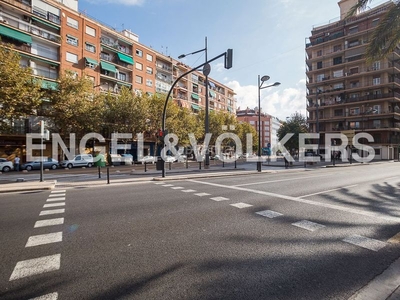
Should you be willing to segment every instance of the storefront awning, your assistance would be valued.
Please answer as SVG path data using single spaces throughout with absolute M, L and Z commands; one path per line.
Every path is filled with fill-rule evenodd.
M 0 35 L 6 36 L 13 39 L 18 40 L 24 43 L 31 44 L 32 44 L 32 40 L 31 36 L 13 29 L 0 25 Z
M 195 100 L 199 100 L 199 98 L 198 94 L 192 93 L 191 96 L 191 98 Z
M 134 63 L 133 58 L 127 55 L 123 54 L 119 52 L 117 52 L 117 57 L 118 55 L 119 60 L 125 62 L 125 63 L 133 65 Z
M 109 63 L 102 61 L 101 64 L 101 68 L 107 71 L 111 72 L 116 73 L 117 70 L 115 66 Z
M 191 107 L 195 110 L 200 110 L 200 107 L 196 104 L 191 104 Z

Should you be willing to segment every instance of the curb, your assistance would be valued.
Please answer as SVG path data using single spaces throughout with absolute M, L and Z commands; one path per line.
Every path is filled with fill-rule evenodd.
M 53 180 L 55 181 L 46 181 L 42 183 L 40 182 L 19 182 L 19 183 L 8 188 L 7 187 L 8 184 L 5 184 L 5 186 L 0 186 L 0 193 L 18 192 L 29 191 L 51 190 L 55 187 L 57 181 L 58 180 Z

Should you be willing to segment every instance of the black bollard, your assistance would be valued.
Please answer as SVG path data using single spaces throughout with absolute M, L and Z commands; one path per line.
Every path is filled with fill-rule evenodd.
M 148 163 L 144 162 L 144 171 L 147 172 L 147 164 Z
M 110 184 L 110 180 L 109 167 L 107 167 L 107 184 Z
M 99 167 L 98 165 L 98 177 L 100 180 L 101 176 L 100 165 Z

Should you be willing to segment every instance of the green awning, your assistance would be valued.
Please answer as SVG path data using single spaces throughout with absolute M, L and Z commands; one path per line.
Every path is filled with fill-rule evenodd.
M 58 83 L 46 80 L 42 80 L 41 85 L 42 88 L 45 89 L 54 90 L 58 90 Z
M 195 100 L 199 100 L 199 96 L 196 94 L 192 93 L 191 96 L 191 98 Z
M 108 71 L 115 73 L 117 72 L 115 71 L 117 71 L 115 66 L 109 63 L 102 61 L 101 64 L 101 68 Z
M 7 36 L 7 37 L 15 39 L 28 44 L 32 44 L 32 40 L 31 36 L 13 29 L 0 25 L 0 35 Z
M 232 112 L 232 108 L 228 106 L 227 109 L 229 112 Z
M 191 107 L 195 110 L 200 110 L 200 107 L 196 104 L 191 104 Z
M 31 17 L 31 19 L 45 25 L 57 30 L 60 30 L 60 27 L 56 25 L 46 21 L 40 19 L 35 17 Z
M 127 55 L 123 54 L 119 52 L 118 51 L 117 55 L 119 59 L 119 60 L 132 65 L 134 64 L 133 58 Z
M 210 90 L 209 91 L 209 95 L 214 98 L 216 98 L 216 93 L 214 91 Z
M 89 63 L 90 63 L 94 65 L 98 65 L 98 62 L 94 59 L 87 57 L 85 57 L 85 60 Z

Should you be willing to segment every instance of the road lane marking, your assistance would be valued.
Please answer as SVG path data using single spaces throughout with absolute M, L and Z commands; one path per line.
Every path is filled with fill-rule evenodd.
M 186 181 L 190 182 L 219 187 L 229 189 L 248 192 L 265 196 L 269 196 L 275 198 L 279 198 L 300 203 L 312 205 L 326 208 L 333 209 L 349 213 L 371 217 L 398 223 L 400 222 L 400 217 L 387 216 L 377 213 L 366 211 L 364 211 L 352 208 L 340 206 L 335 204 L 321 203 L 316 201 L 304 199 L 297 197 L 288 196 L 269 192 L 256 190 L 235 186 L 230 186 L 214 183 L 201 181 L 197 180 L 189 179 Z
M 54 293 L 52 293 L 41 296 L 34 298 L 28 299 L 31 300 L 57 300 L 58 298 L 58 293 L 56 292 Z
M 34 298 L 28 299 L 31 300 L 57 300 L 58 298 L 58 293 L 56 292 L 54 293 L 52 293 L 41 296 Z
M 172 187 L 174 185 L 170 184 L 166 184 L 161 186 L 165 187 Z
M 262 211 L 256 212 L 256 214 L 269 218 L 271 218 L 271 219 L 276 217 L 283 216 L 283 214 L 281 214 L 281 213 L 269 210 L 266 210 Z
M 303 221 L 297 221 L 299 222 L 292 223 L 292 225 L 312 232 L 326 227 L 325 225 L 320 224 L 306 220 L 301 220 Z
M 290 178 L 274 180 L 250 183 L 235 185 L 239 187 L 244 186 L 255 185 L 264 184 L 281 182 L 297 180 L 301 180 L 305 179 L 319 177 L 332 176 L 335 174 L 326 174 L 322 175 L 319 175 L 307 176 Z
M 67 199 L 64 197 L 61 197 L 57 198 L 51 198 L 47 199 L 47 202 L 58 201 L 64 201 Z
M 248 204 L 241 202 L 240 203 L 230 204 L 232 206 L 240 209 L 254 206 L 249 204 Z
M 178 190 L 184 189 L 184 187 L 171 187 L 171 189 Z
M 160 185 L 165 184 L 165 182 L 156 182 L 153 184 Z
M 54 207 L 61 206 L 65 206 L 66 203 L 64 202 L 61 202 L 57 203 L 52 203 L 46 204 L 42 207 L 45 208 Z
M 185 190 L 180 190 L 185 193 L 195 192 L 197 191 L 192 189 L 189 189 Z
M 342 240 L 345 242 L 367 249 L 377 252 L 378 251 L 387 245 L 386 243 L 378 240 L 373 239 L 358 235 L 352 235 Z
M 51 226 L 60 225 L 64 223 L 64 218 L 56 218 L 52 219 L 42 220 L 36 222 L 34 226 L 34 228 L 44 227 Z
M 344 187 L 328 190 L 323 191 L 319 192 L 306 195 L 301 196 L 298 198 L 304 198 L 316 195 L 328 193 L 339 190 L 346 189 L 358 186 L 357 183 L 356 185 L 352 185 Z
M 64 189 L 62 190 L 52 190 L 51 193 L 64 193 L 67 191 Z
M 200 197 L 209 196 L 212 194 L 204 193 L 196 193 L 195 195 Z
M 65 198 L 66 194 L 64 193 L 60 193 L 56 194 L 50 194 L 49 197 L 55 197 L 64 196 Z
M 20 279 L 22 278 L 40 274 L 58 270 L 60 269 L 61 254 L 57 254 L 48 256 L 17 262 L 17 263 L 10 277 L 9 281 Z
M 62 232 L 56 232 L 54 233 L 43 234 L 41 235 L 37 235 L 29 237 L 27 243 L 25 247 L 32 247 L 47 244 L 59 242 L 63 241 L 62 240 Z
M 52 210 L 45 210 L 40 212 L 39 216 L 41 216 L 55 214 L 65 213 L 65 209 L 56 209 Z
M 220 202 L 218 201 L 224 201 L 231 200 L 229 198 L 221 197 L 214 197 L 209 199 L 211 199 L 212 200 Z

